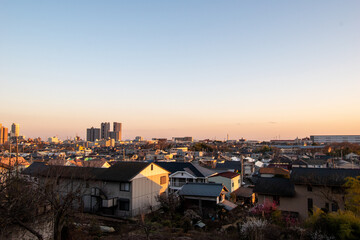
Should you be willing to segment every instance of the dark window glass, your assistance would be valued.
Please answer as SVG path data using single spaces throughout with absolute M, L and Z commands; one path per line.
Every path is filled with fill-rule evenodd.
M 309 198 L 308 199 L 308 212 L 311 216 L 313 213 L 313 199 Z
M 129 211 L 129 207 L 130 205 L 129 200 L 123 199 L 121 200 L 119 200 L 119 210 L 128 211 Z
M 339 207 L 337 203 L 335 202 L 333 202 L 332 205 L 332 211 L 334 212 L 338 211 Z
M 312 192 L 312 186 L 308 185 L 307 187 L 307 191 Z
M 120 183 L 120 191 L 130 191 L 130 183 Z

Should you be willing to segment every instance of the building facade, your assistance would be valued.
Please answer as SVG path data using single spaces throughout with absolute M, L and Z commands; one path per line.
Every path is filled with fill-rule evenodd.
M 8 140 L 8 128 L 4 127 L 0 124 L 0 144 L 5 144 Z
M 310 136 L 310 138 L 313 143 L 325 143 L 323 144 L 330 143 L 341 143 L 345 142 L 354 143 L 360 144 L 360 135 L 314 135 Z
M 19 124 L 15 123 L 13 123 L 11 127 L 11 131 L 10 136 L 13 137 L 19 137 Z
M 95 142 L 95 141 L 100 139 L 100 129 L 98 128 L 91 127 L 93 128 L 88 128 L 87 131 L 87 141 L 94 142 Z
M 110 128 L 110 123 L 108 122 L 104 122 L 102 123 L 101 124 L 101 139 L 107 139 L 111 136 L 109 136 Z

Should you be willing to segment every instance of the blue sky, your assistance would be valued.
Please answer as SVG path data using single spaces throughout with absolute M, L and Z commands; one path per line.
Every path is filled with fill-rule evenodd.
M 0 99 L 3 104 L 0 118 L 1 124 L 10 126 L 13 121 L 20 123 L 22 132 L 27 136 L 38 136 L 46 137 L 54 135 L 64 138 L 78 134 L 84 137 L 86 127 L 99 126 L 102 121 L 123 121 L 125 139 L 140 135 L 147 138 L 191 135 L 197 138 L 214 138 L 223 139 L 227 133 L 233 138 L 269 139 L 279 135 L 283 138 L 303 137 L 312 134 L 360 134 L 360 113 L 359 109 L 360 71 L 360 1 L 128 1 L 0 1 Z

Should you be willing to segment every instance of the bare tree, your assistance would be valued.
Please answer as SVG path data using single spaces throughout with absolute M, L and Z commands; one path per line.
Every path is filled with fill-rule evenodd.
M 1 174 L 0 195 L 0 226 L 2 230 L 7 229 L 7 227 L 14 225 L 18 226 L 28 231 L 38 238 L 40 240 L 44 238 L 36 229 L 31 223 L 35 218 L 39 217 L 39 209 L 43 201 L 42 196 L 38 194 L 36 186 L 34 186 L 33 182 L 25 178 L 20 177 L 16 175 L 10 174 L 4 172 Z
M 49 168 L 38 183 L 39 191 L 44 199 L 45 203 L 50 206 L 50 213 L 53 219 L 53 236 L 54 240 L 59 240 L 61 239 L 63 228 L 72 222 L 74 215 L 82 210 L 82 197 L 84 194 L 86 181 L 90 179 L 91 175 L 88 168 L 69 167 L 59 166 L 49 166 Z

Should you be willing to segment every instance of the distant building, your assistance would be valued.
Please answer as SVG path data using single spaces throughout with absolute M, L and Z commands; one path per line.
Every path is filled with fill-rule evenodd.
M 19 137 L 19 124 L 15 123 L 13 123 L 11 127 L 11 129 L 10 136 L 13 137 Z
M 101 124 L 101 139 L 108 139 L 110 136 L 109 137 L 110 133 L 109 135 L 110 129 L 110 123 L 108 122 L 104 122 L 102 123 Z
M 95 142 L 95 141 L 100 139 L 100 129 L 98 128 L 91 127 L 93 128 L 88 128 L 87 131 L 87 141 L 94 142 Z
M 122 137 L 121 138 L 122 130 L 122 124 L 117 122 L 114 122 L 113 125 L 113 131 L 108 133 L 110 138 L 115 140 L 116 141 L 121 141 Z
M 143 137 L 141 136 L 136 136 L 135 139 L 135 141 L 140 142 L 138 141 L 143 141 Z
M 50 137 L 49 139 L 48 137 L 48 142 L 51 143 L 59 143 L 59 139 L 56 137 Z
M 173 141 L 189 142 L 192 142 L 193 141 L 193 137 L 173 137 Z
M 0 144 L 5 144 L 8 140 L 8 128 L 4 127 L 2 127 L 1 123 L 0 125 Z
M 313 143 L 325 143 L 323 144 L 332 143 L 341 143 L 345 142 L 354 143 L 360 144 L 360 135 L 314 135 L 310 136 L 310 138 Z

